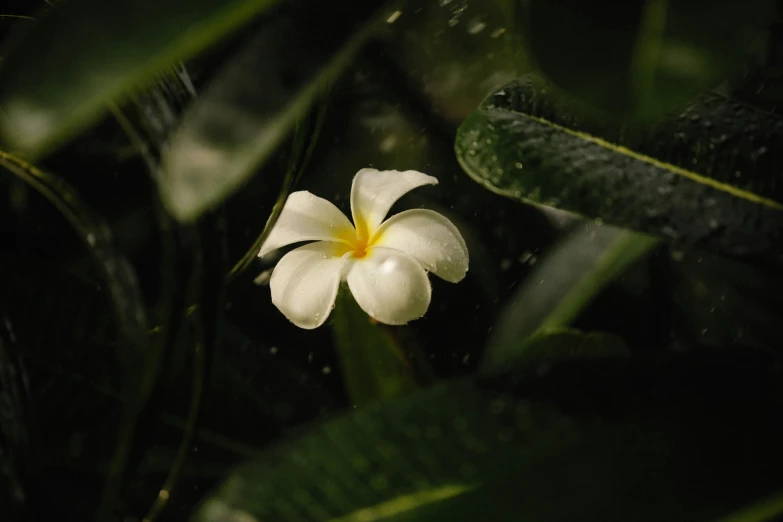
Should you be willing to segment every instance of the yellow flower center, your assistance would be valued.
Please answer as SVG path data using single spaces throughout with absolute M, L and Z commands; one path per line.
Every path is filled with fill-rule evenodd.
M 352 245 L 353 249 L 352 257 L 357 258 L 363 258 L 368 254 L 367 249 L 372 245 L 368 245 L 368 240 L 365 238 L 357 237 Z
M 370 249 L 379 238 L 374 236 L 372 242 L 367 235 L 367 227 L 361 224 L 355 229 L 340 231 L 336 236 L 346 242 L 338 248 L 336 255 L 342 256 L 347 253 L 351 253 L 351 257 L 358 259 L 362 259 L 369 255 Z

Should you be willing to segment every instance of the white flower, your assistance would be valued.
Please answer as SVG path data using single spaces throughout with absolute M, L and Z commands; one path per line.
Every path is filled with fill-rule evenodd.
M 468 269 L 468 250 L 460 233 L 448 219 L 434 211 L 422 209 L 404 211 L 384 221 L 389 209 L 404 194 L 417 187 L 437 184 L 437 179 L 416 171 L 379 171 L 375 169 L 361 169 L 354 178 L 351 193 L 351 207 L 354 225 L 333 204 L 306 191 L 293 192 L 288 198 L 278 220 L 260 252 L 259 258 L 283 246 L 306 241 L 318 241 L 297 248 L 284 256 L 275 267 L 270 280 L 272 301 L 289 320 L 301 328 L 312 329 L 323 324 L 333 308 L 340 283 L 345 281 L 357 302 L 365 312 L 378 321 L 387 324 L 400 325 L 423 316 L 428 308 L 431 296 L 431 286 L 427 276 L 428 270 L 446 281 L 456 283 L 463 279 Z

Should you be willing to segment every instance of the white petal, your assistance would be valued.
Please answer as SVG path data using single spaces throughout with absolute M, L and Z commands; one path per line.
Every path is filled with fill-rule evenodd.
M 413 170 L 401 171 L 392 170 L 388 171 L 379 171 L 375 169 L 361 169 L 354 178 L 351 193 L 351 206 L 354 223 L 360 235 L 371 236 L 382 222 L 392 205 L 402 196 L 415 188 L 425 185 L 434 185 L 438 183 L 436 178 Z
M 286 254 L 275 267 L 270 280 L 272 302 L 293 324 L 305 329 L 312 329 L 322 325 L 330 314 L 335 301 L 345 261 L 339 254 L 344 250 L 339 243 L 318 242 L 302 246 Z
M 276 223 L 269 236 L 262 246 L 259 257 L 284 246 L 305 241 L 336 241 L 346 243 L 346 239 L 355 235 L 353 227 L 347 217 L 335 206 L 330 202 L 305 191 L 300 191 L 290 194 Z
M 366 257 L 354 261 L 348 272 L 346 279 L 353 296 L 362 309 L 372 317 L 380 322 L 393 325 L 400 325 L 423 316 L 428 308 L 431 296 L 431 287 L 425 271 L 416 260 L 403 252 L 383 247 L 372 247 Z
M 468 269 L 469 256 L 466 244 L 457 228 L 444 216 L 432 210 L 416 209 L 396 214 L 383 223 L 376 233 L 373 245 L 397 249 L 414 257 L 428 270 L 447 281 L 455 283 L 463 279 Z

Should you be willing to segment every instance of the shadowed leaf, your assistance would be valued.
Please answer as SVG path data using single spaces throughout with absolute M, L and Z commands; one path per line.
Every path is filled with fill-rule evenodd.
M 221 71 L 198 102 L 185 116 L 182 128 L 173 136 L 171 146 L 163 156 L 163 176 L 160 181 L 161 197 L 169 210 L 178 220 L 191 221 L 207 208 L 215 206 L 236 189 L 266 160 L 311 106 L 317 94 L 341 73 L 374 28 L 378 14 L 387 14 L 379 0 L 363 4 L 358 13 L 355 7 L 330 9 L 328 13 L 317 11 L 296 18 L 280 17 L 261 27 L 259 33 L 236 58 Z
M 554 207 L 619 226 L 665 237 L 727 255 L 774 264 L 783 264 L 783 185 L 777 182 L 783 151 L 777 144 L 783 139 L 783 119 L 708 93 L 687 107 L 680 115 L 646 128 L 627 128 L 581 119 L 551 95 L 551 89 L 533 79 L 528 78 L 509 84 L 489 98 L 460 127 L 456 141 L 457 158 L 468 174 L 490 190 L 525 202 Z
M 7 317 L 0 315 L 0 517 L 11 522 L 18 520 L 29 498 L 28 477 L 32 467 L 31 441 L 32 435 L 31 431 L 27 375 L 14 342 L 14 335 Z
M 588 3 L 577 0 L 553 0 L 546 2 L 525 2 L 519 12 L 519 19 L 532 61 L 553 83 L 581 102 L 604 111 L 627 118 L 656 119 L 664 112 L 687 102 L 697 90 L 711 88 L 739 70 L 739 65 L 760 48 L 768 31 L 775 0 L 756 1 L 751 4 L 727 0 L 631 0 L 620 4 L 608 2 Z
M 417 389 L 413 370 L 403 348 L 384 326 L 376 323 L 360 308 L 347 288 L 340 288 L 332 319 L 333 332 L 345 385 L 354 405 L 358 406 Z
M 56 6 L 28 30 L 18 34 L 4 54 L 0 69 L 0 107 L 4 115 L 0 123 L 0 136 L 14 149 L 29 155 L 43 155 L 98 118 L 108 103 L 128 95 L 132 89 L 142 86 L 169 65 L 193 55 L 257 14 L 275 5 L 278 0 L 139 0 L 130 4 L 92 0 L 74 0 Z
M 492 336 L 489 340 L 482 364 L 484 372 L 503 371 L 528 357 L 529 344 L 537 334 L 569 325 L 585 307 L 614 279 L 621 276 L 628 268 L 658 244 L 657 238 L 608 226 L 599 226 L 586 222 L 576 226 L 572 233 L 539 262 L 511 299 L 509 304 L 498 320 Z
M 770 493 L 781 482 L 772 473 L 781 455 L 780 377 L 769 359 L 758 354 L 710 352 L 657 360 L 628 358 L 586 359 L 559 363 L 543 376 L 530 372 L 492 379 L 454 381 L 358 411 L 332 422 L 237 469 L 195 515 L 196 522 L 401 520 L 408 521 L 454 520 L 458 522 L 524 520 L 531 522 L 560 520 L 609 521 L 711 520 Z M 730 369 L 734 378 L 724 379 Z

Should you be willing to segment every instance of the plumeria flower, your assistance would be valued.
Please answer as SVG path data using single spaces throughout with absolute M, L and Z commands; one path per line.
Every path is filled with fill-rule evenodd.
M 354 177 L 350 199 L 353 223 L 331 203 L 306 191 L 295 192 L 290 195 L 271 233 L 259 253 L 259 258 L 286 245 L 308 241 L 316 241 L 290 251 L 276 265 L 270 279 L 272 302 L 292 322 L 301 328 L 312 329 L 323 324 L 333 308 L 341 282 L 346 282 L 356 301 L 367 314 L 381 323 L 400 325 L 423 316 L 429 307 L 432 289 L 426 272 L 430 272 L 453 284 L 463 279 L 468 269 L 469 257 L 465 242 L 457 228 L 440 213 L 424 209 L 407 210 L 384 220 L 390 208 L 403 195 L 417 187 L 437 184 L 437 179 L 416 171 L 379 171 L 375 169 L 362 169 Z

